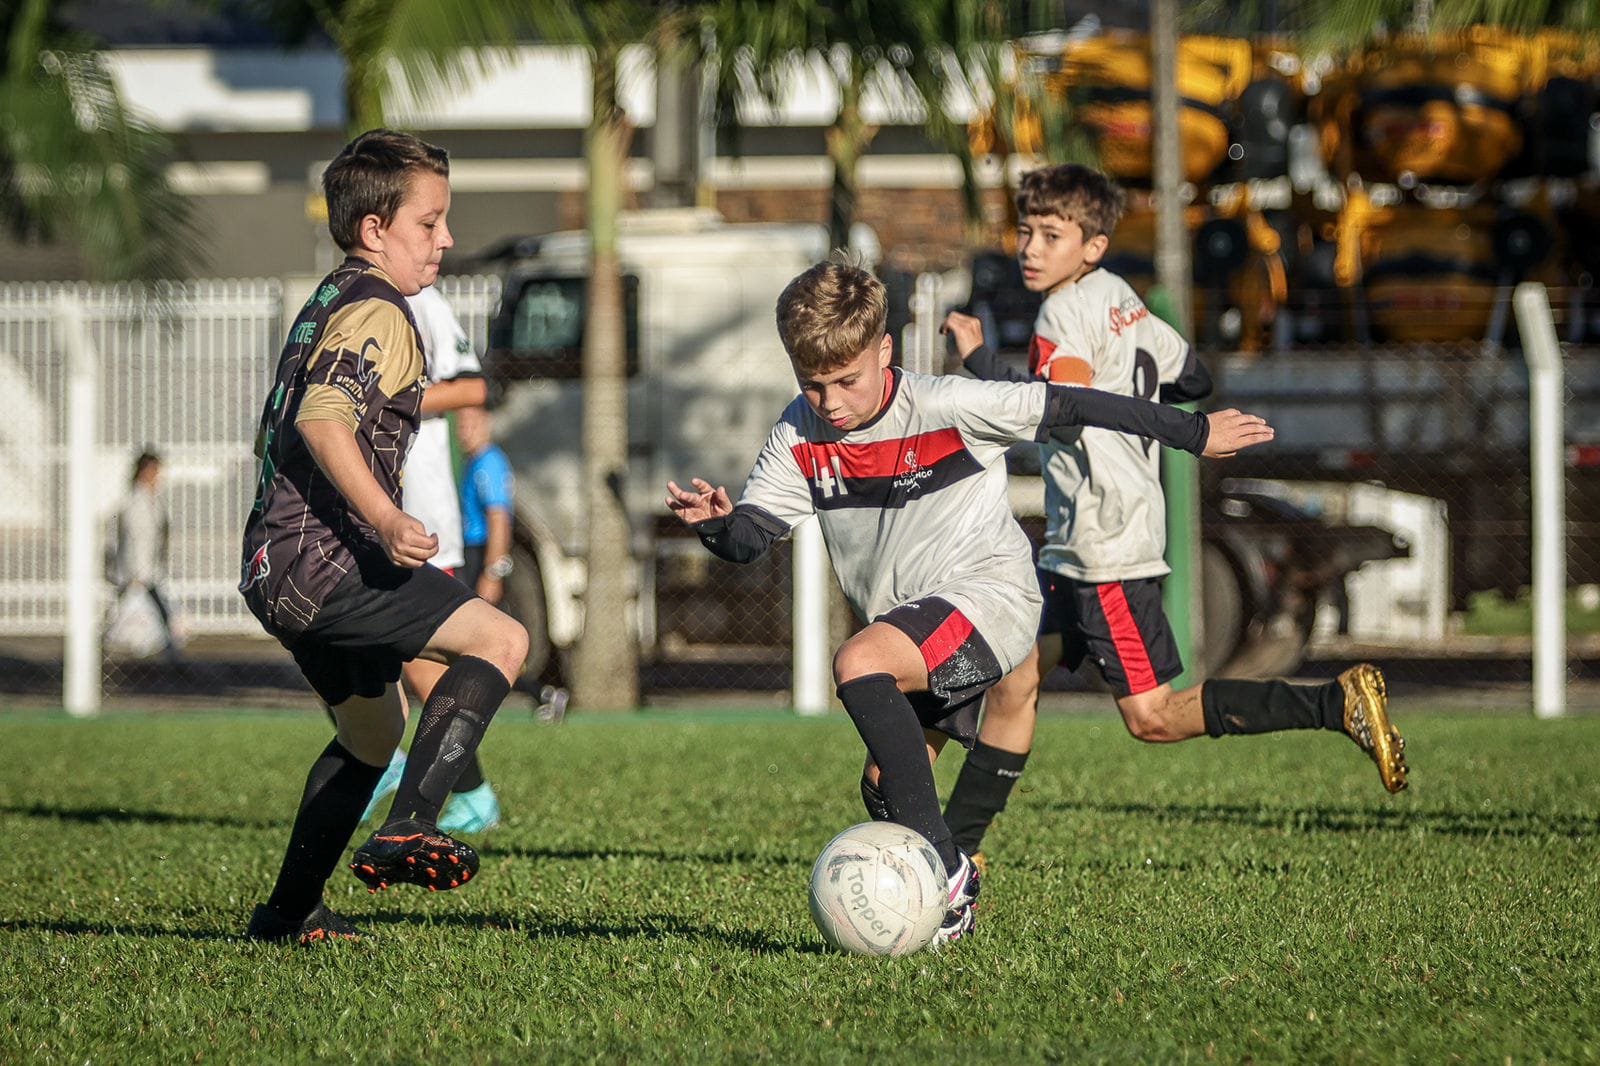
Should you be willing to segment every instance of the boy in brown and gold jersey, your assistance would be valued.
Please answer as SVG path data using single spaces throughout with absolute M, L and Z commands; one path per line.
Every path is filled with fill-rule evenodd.
M 450 247 L 448 163 L 444 151 L 402 133 L 377 129 L 354 139 L 322 176 L 331 233 L 348 258 L 319 284 L 290 334 L 260 421 L 256 449 L 261 462 L 256 499 L 244 533 L 241 593 L 264 628 L 288 648 L 313 689 L 332 711 L 338 733 L 311 768 L 275 889 L 252 917 L 248 934 L 258 939 L 314 941 L 357 933 L 322 903 L 322 892 L 405 728 L 405 706 L 397 683 L 402 663 L 420 656 L 449 664 L 424 706 L 407 767 L 386 822 L 355 854 L 355 874 L 374 890 L 402 880 L 438 890 L 457 887 L 477 872 L 476 852 L 437 830 L 438 810 L 526 659 L 527 634 L 519 624 L 428 563 L 438 541 L 401 508 L 401 470 L 420 419 L 424 371 L 423 349 L 405 299 L 434 282 L 443 252 Z

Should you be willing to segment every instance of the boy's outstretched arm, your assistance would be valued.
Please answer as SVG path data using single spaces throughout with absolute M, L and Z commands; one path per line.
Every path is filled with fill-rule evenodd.
M 939 330 L 950 337 L 967 370 L 980 380 L 1022 382 L 1033 380 L 1028 374 L 1001 361 L 985 342 L 981 323 L 976 317 L 951 311 Z
M 764 557 L 775 542 L 788 532 L 788 525 L 764 510 L 747 504 L 735 508 L 725 488 L 720 486 L 714 487 L 702 479 L 696 478 L 690 480 L 695 491 L 687 490 L 669 480 L 667 503 L 669 510 L 698 534 L 704 546 L 720 558 L 737 563 L 755 562 Z
M 1105 428 L 1151 438 L 1170 447 L 1213 458 L 1229 457 L 1240 450 L 1272 440 L 1275 431 L 1261 418 L 1230 409 L 1206 415 L 1098 390 L 1048 385 L 1045 413 L 1040 425 L 1039 440 L 1059 427 L 1081 425 Z

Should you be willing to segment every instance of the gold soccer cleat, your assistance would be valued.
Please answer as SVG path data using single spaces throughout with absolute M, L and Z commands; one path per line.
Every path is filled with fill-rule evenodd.
M 978 870 L 980 877 L 986 877 L 988 873 L 988 861 L 981 851 L 974 854 L 970 857 L 973 864 Z
M 1406 789 L 1408 769 L 1404 755 L 1405 742 L 1400 733 L 1391 723 L 1388 716 L 1386 687 L 1382 672 L 1375 666 L 1365 663 L 1354 666 L 1340 674 L 1337 679 L 1344 693 L 1343 727 L 1345 731 L 1362 750 L 1368 753 L 1377 765 L 1383 785 L 1391 793 Z

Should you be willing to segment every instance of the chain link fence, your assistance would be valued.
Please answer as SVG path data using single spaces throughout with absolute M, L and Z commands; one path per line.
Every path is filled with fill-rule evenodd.
M 1398 340 L 1375 333 L 1368 344 L 1332 343 L 1299 327 L 1282 331 L 1304 339 L 1260 354 L 1206 353 L 1219 387 L 1213 402 L 1265 414 L 1279 429 L 1277 441 L 1225 463 L 1202 465 L 1205 663 L 1214 674 L 1328 674 L 1355 658 L 1375 658 L 1398 678 L 1463 690 L 1482 684 L 1503 695 L 1527 683 L 1532 644 L 1528 370 L 1507 319 L 1499 342 Z M 297 295 L 269 280 L 200 282 L 167 286 L 0 285 L 0 378 L 13 402 L 0 438 L 0 644 L 0 698 L 59 704 L 65 589 L 67 375 L 57 322 L 64 300 L 83 316 L 99 375 L 97 522 L 110 556 L 114 518 L 126 497 L 134 455 L 147 448 L 164 456 L 171 527 L 165 590 L 189 642 L 177 655 L 135 656 L 108 642 L 101 682 L 108 699 L 192 702 L 304 703 L 305 687 L 281 650 L 262 637 L 235 592 L 237 543 L 254 469 L 250 434 Z M 782 703 L 790 692 L 794 602 L 789 544 L 755 567 L 715 560 L 676 521 L 656 513 L 643 540 L 653 546 L 640 561 L 642 687 L 648 699 L 730 689 Z M 1600 347 L 1572 343 L 1565 350 L 1567 608 L 1575 705 L 1599 704 L 1600 641 Z M 914 369 L 950 370 L 935 323 L 945 307 L 936 282 L 926 275 L 917 284 L 903 360 Z M 482 351 L 500 291 L 494 277 L 451 277 L 439 284 Z M 1013 455 L 1014 495 L 1025 528 L 1042 537 L 1036 457 L 1023 445 Z M 830 643 L 859 624 L 835 595 Z M 99 589 L 101 618 L 114 621 L 120 597 L 109 579 Z M 557 652 L 546 672 L 559 676 L 564 654 Z

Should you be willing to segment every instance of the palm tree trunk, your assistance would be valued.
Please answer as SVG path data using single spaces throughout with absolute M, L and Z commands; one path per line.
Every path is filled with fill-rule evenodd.
M 628 423 L 624 317 L 617 235 L 627 138 L 625 117 L 617 105 L 617 47 L 604 45 L 597 47 L 593 67 L 593 114 L 586 138 L 588 225 L 592 249 L 583 350 L 583 421 L 584 489 L 588 507 L 587 586 L 584 629 L 574 657 L 573 707 L 585 710 L 627 710 L 638 703 L 638 658 L 633 591 L 633 543 L 622 496 L 627 474 Z
M 858 163 L 876 135 L 877 128 L 867 124 L 862 115 L 860 103 L 865 71 L 853 52 L 849 60 L 851 69 L 849 78 L 840 81 L 841 103 L 838 115 L 826 134 L 826 144 L 833 171 L 829 224 L 830 248 L 847 249 L 851 246 L 850 230 L 855 218 L 858 195 Z

